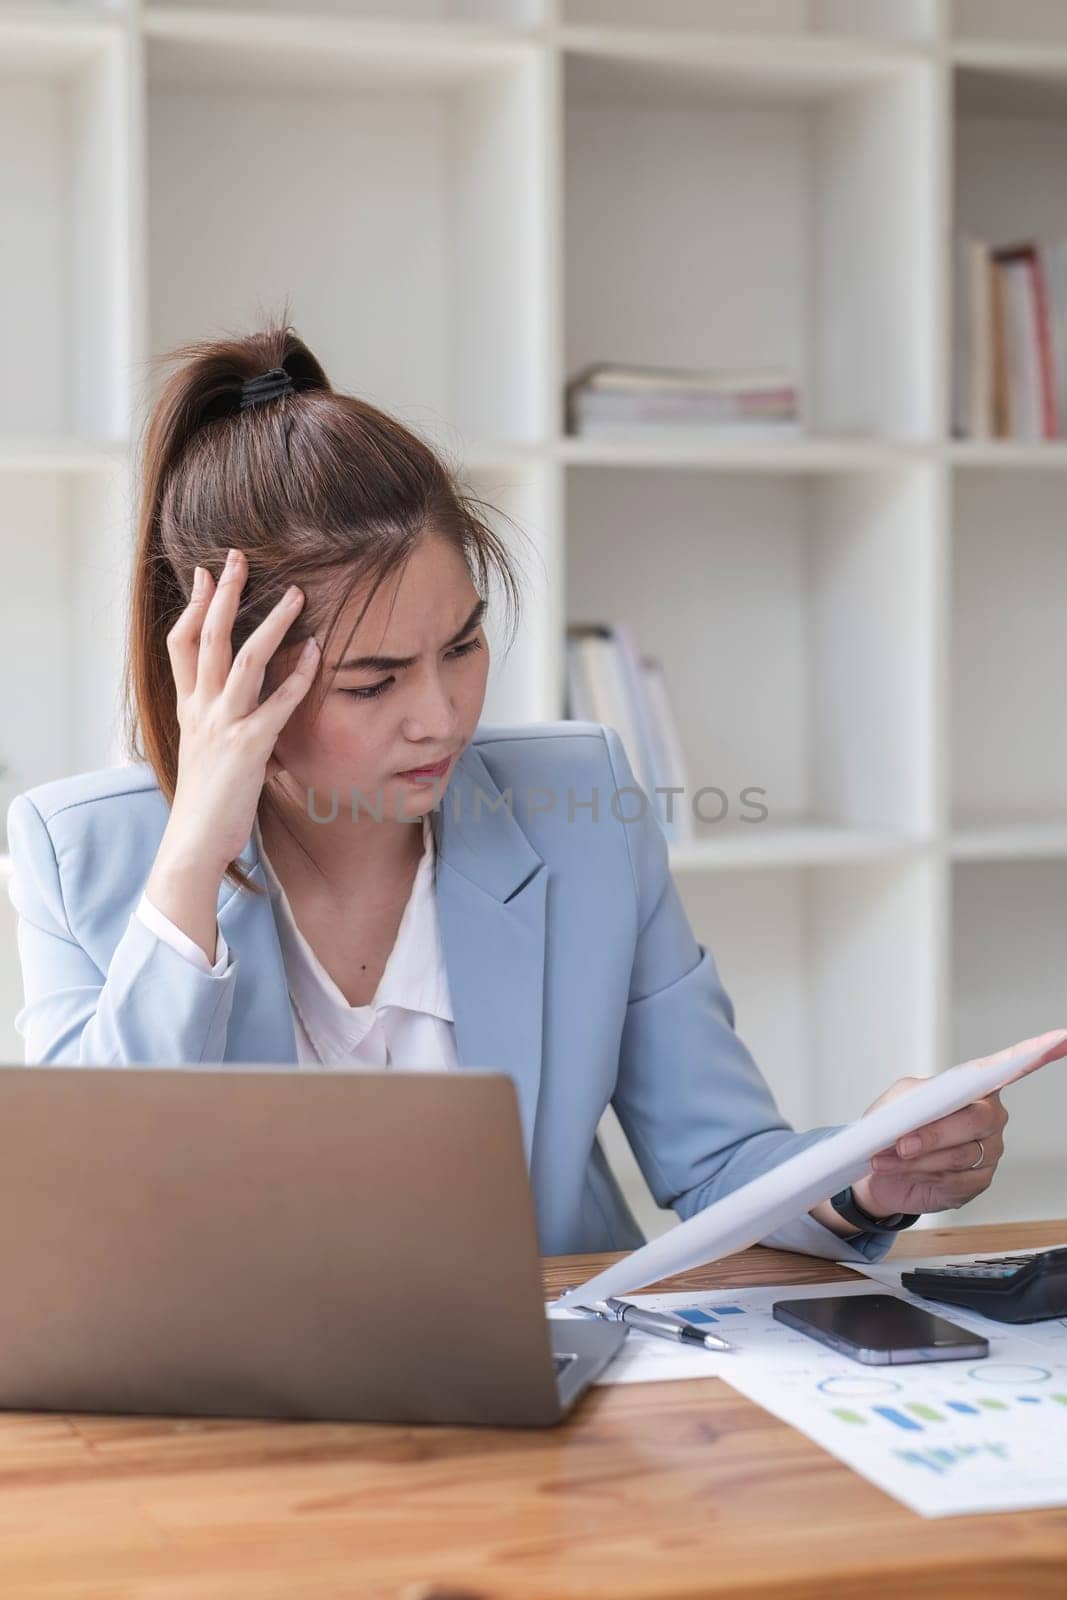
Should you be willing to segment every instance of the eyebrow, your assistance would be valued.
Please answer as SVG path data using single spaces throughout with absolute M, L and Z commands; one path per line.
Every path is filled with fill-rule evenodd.
M 413 665 L 419 660 L 418 656 L 406 658 L 395 658 L 371 655 L 348 659 L 338 664 L 333 670 L 337 671 L 354 670 L 376 670 L 380 671 L 406 668 Z M 447 648 L 455 644 L 471 631 L 483 620 L 487 607 L 487 601 L 483 598 L 478 601 L 468 618 L 458 631 L 448 640 L 442 648 Z

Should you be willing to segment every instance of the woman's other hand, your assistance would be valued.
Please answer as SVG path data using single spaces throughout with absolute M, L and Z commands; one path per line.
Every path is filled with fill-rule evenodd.
M 1004 1150 L 1003 1131 L 1009 1116 L 1000 1099 L 1000 1091 L 995 1091 L 951 1114 L 917 1128 L 874 1156 L 867 1174 L 852 1184 L 852 1192 L 861 1207 L 875 1217 L 885 1217 L 897 1213 L 926 1213 L 961 1207 L 989 1187 Z M 867 1108 L 869 1112 L 928 1080 L 907 1076 L 896 1081 Z

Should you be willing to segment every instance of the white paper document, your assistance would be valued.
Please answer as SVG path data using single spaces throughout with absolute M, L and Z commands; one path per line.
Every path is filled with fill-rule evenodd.
M 1067 1054 L 1067 1030 L 1056 1030 L 985 1057 L 959 1064 L 919 1083 L 916 1087 L 780 1163 L 560 1297 L 560 1307 L 569 1307 L 612 1296 L 621 1296 L 667 1276 L 705 1264 L 752 1245 L 776 1228 L 866 1174 L 872 1156 L 915 1128 L 939 1119 Z
M 635 1304 L 679 1313 L 701 1328 L 722 1333 L 734 1347 L 727 1353 L 683 1346 L 634 1331 L 597 1382 L 607 1384 L 718 1376 L 919 1514 L 933 1517 L 1067 1504 L 1067 1326 L 1039 1324 L 1016 1328 L 952 1308 L 940 1313 L 988 1338 L 989 1354 L 983 1358 L 886 1366 L 867 1365 L 840 1354 L 772 1317 L 774 1301 L 881 1292 L 865 1281 L 634 1296 Z M 900 1298 L 931 1307 L 898 1288 Z M 573 1315 L 551 1306 L 551 1315 Z

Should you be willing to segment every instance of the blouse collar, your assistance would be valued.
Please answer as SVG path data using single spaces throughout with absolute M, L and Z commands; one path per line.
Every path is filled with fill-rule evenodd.
M 309 1037 L 324 1060 L 349 1055 L 373 1025 L 377 1013 L 385 1006 L 434 1015 L 450 1022 L 454 1021 L 440 938 L 433 873 L 436 851 L 433 831 L 428 814 L 423 817 L 423 850 L 392 950 L 372 1001 L 365 1006 L 350 1006 L 298 927 L 287 896 L 266 854 L 257 816 L 252 830 L 273 907 L 290 993 Z

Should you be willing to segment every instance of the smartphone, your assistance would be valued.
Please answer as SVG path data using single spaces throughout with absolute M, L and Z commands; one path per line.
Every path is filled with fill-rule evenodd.
M 775 1319 L 862 1363 L 872 1364 L 897 1364 L 979 1358 L 989 1355 L 989 1341 L 929 1311 L 888 1293 L 871 1293 L 852 1296 L 828 1296 L 773 1302 L 772 1313 Z

